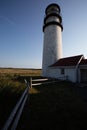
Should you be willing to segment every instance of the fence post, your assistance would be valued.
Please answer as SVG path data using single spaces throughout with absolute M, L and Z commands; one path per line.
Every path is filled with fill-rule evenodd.
M 30 77 L 30 88 L 32 88 L 32 77 Z

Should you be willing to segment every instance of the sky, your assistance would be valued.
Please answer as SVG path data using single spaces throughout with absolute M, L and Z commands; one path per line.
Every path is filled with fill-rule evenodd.
M 0 0 L 0 67 L 24 68 L 41 68 L 42 66 L 43 43 L 43 38 L 44 34 L 42 30 L 43 25 L 43 21 L 45 13 L 45 10 L 48 5 L 52 3 L 56 3 L 60 5 L 62 14 L 63 24 L 62 40 L 63 52 L 63 57 L 66 57 L 83 54 L 87 59 L 87 0 Z

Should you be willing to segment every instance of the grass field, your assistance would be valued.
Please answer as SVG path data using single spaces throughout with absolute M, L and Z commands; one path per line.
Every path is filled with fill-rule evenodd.
M 17 68 L 19 69 L 15 68 L 0 68 L 0 76 L 5 75 L 11 75 L 11 76 L 15 75 L 28 76 L 35 76 L 38 75 L 36 76 L 41 75 L 41 69 L 23 69 Z
M 61 129 L 68 130 L 87 130 L 87 98 L 83 98 L 84 93 L 82 96 L 81 93 L 84 89 L 85 91 L 85 97 L 86 95 L 87 89 L 77 87 L 73 84 L 69 82 L 58 82 L 56 83 L 46 84 L 38 86 L 32 87 L 32 89 L 30 89 L 30 95 L 28 99 L 24 108 L 23 113 L 20 120 L 17 130 L 36 130 L 34 129 L 43 130 L 63 130 Z M 28 81 L 31 76 L 34 78 L 37 78 L 41 76 L 41 70 L 28 69 L 0 69 L 0 130 L 11 111 L 14 107 L 17 101 L 20 97 L 22 94 L 22 93 L 26 87 L 24 82 L 24 78 L 27 78 Z
M 18 127 L 17 130 L 36 130 L 34 129 L 43 130 L 82 130 L 87 130 L 87 103 L 82 97 L 79 92 L 80 92 L 82 88 L 77 88 L 79 87 L 74 86 L 74 84 L 67 82 L 60 82 L 56 83 L 52 83 L 47 85 L 46 84 L 38 86 L 33 87 L 30 92 L 30 97 L 26 104 Z
M 26 87 L 25 82 L 24 84 L 24 80 L 26 77 L 28 81 L 30 77 L 33 76 L 40 76 L 41 74 L 41 70 L 39 69 L 12 69 L 0 68 L 0 129 L 1 129 L 8 117 L 15 105 L 22 94 L 24 90 Z

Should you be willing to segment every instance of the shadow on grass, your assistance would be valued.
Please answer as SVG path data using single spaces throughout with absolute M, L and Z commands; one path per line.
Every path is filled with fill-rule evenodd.
M 25 130 L 23 129 L 29 130 L 27 129 L 34 130 L 36 129 L 41 130 L 63 130 L 61 129 L 68 130 L 78 130 L 76 129 L 84 130 L 82 129 L 86 130 L 87 128 L 87 104 L 82 98 L 79 94 L 79 89 L 75 88 L 72 83 L 66 82 L 57 82 L 59 83 L 54 83 L 46 85 L 47 84 L 33 87 L 30 91 L 30 96 L 26 104 L 20 121 L 17 130 Z

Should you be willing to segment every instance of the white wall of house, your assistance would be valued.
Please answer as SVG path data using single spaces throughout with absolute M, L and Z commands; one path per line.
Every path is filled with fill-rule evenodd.
M 47 74 L 46 72 L 46 77 L 55 78 L 59 79 L 73 81 L 71 82 L 76 82 L 76 71 L 75 67 L 69 68 L 66 67 L 62 69 L 64 69 L 64 74 L 61 74 L 61 70 L 62 68 L 55 67 L 57 68 L 53 67 L 53 68 L 49 68 Z
M 66 69 L 65 70 L 65 75 L 67 75 L 69 81 L 76 82 L 76 68 L 68 68 Z

